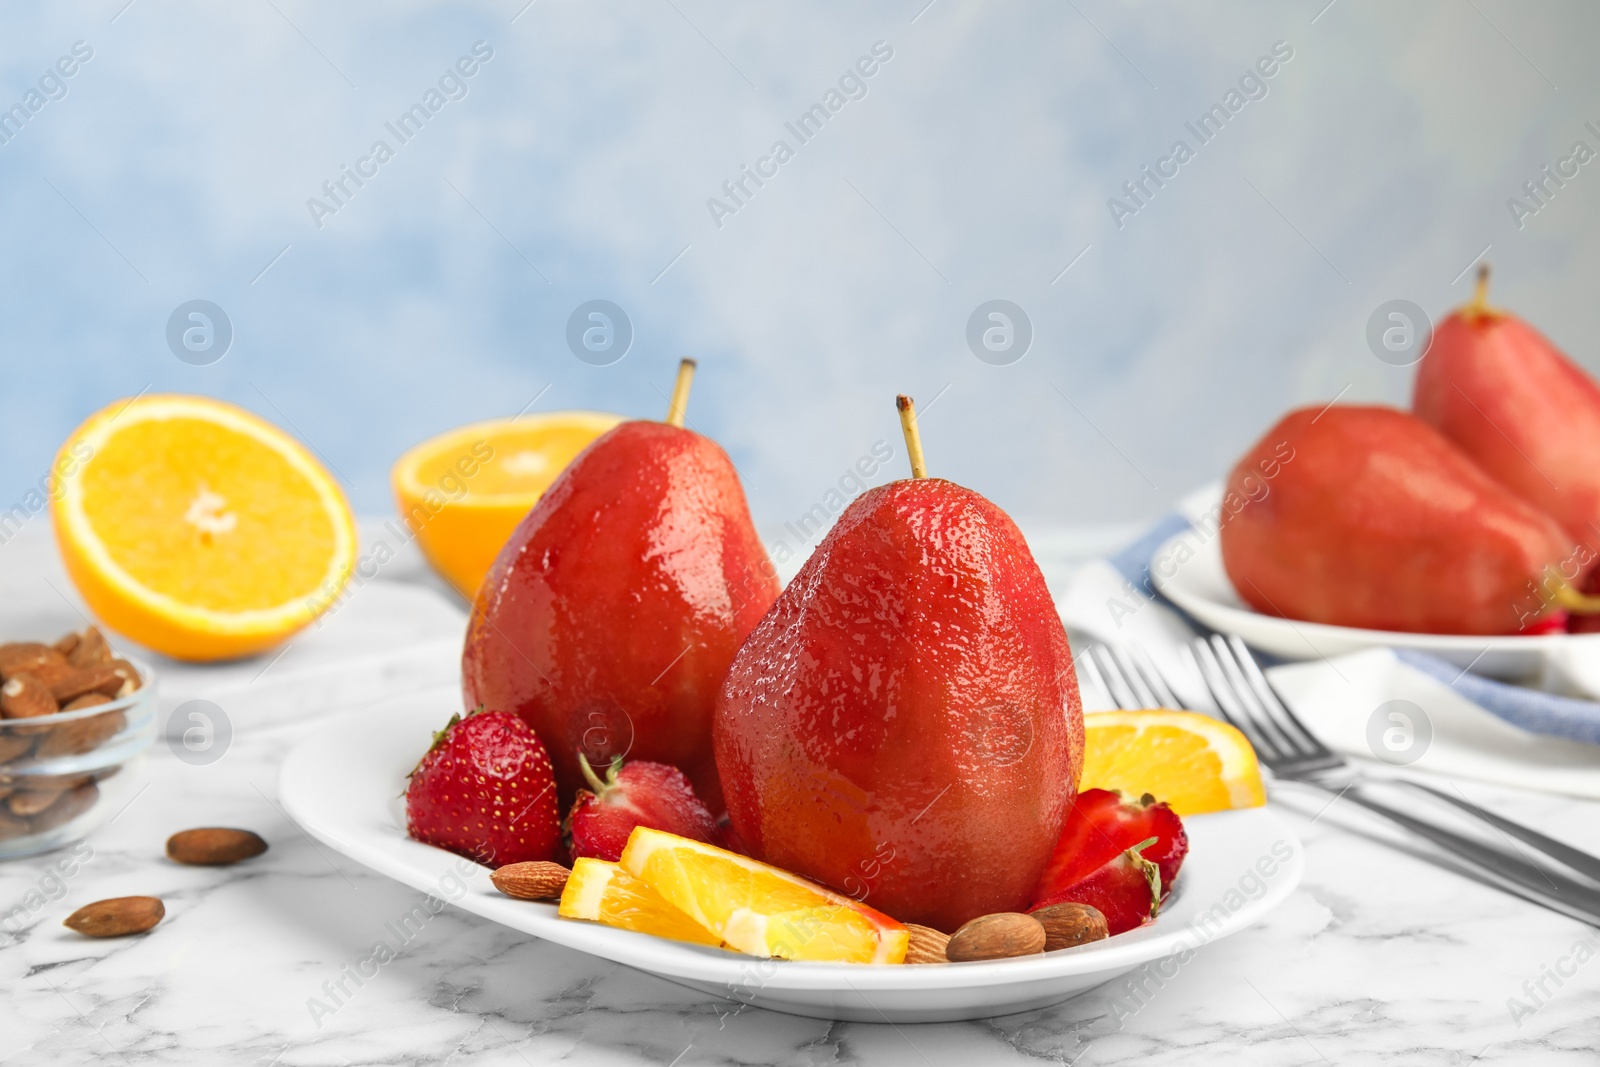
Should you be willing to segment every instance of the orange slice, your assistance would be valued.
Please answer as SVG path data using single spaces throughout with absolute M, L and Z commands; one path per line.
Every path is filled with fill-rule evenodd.
M 269 423 L 231 404 L 197 396 L 151 395 L 112 404 L 87 419 L 61 447 L 54 470 L 61 480 L 52 508 L 56 537 L 67 571 L 88 604 L 105 623 L 139 643 L 178 659 L 206 661 L 247 655 L 277 645 L 336 602 L 352 568 L 358 546 L 354 524 L 343 493 L 322 465 L 300 444 Z
M 632 832 L 619 863 L 696 922 L 718 935 L 729 947 L 751 955 L 802 960 L 869 963 L 902 963 L 910 936 L 903 925 L 870 907 L 814 884 L 791 873 L 718 847 L 640 826 Z
M 1184 816 L 1221 810 L 1264 805 L 1266 797 L 1255 753 L 1247 739 L 1235 728 L 1209 716 L 1187 711 L 1157 709 L 1132 711 L 1110 711 L 1085 714 L 1085 761 L 1079 789 L 1102 788 L 1119 790 L 1130 797 L 1150 793 Z
M 592 858 L 579 858 L 575 862 L 560 900 L 558 912 L 563 917 L 586 920 L 672 939 L 716 946 L 722 943 L 717 936 L 669 903 L 645 883 L 629 874 L 619 864 Z
M 470 424 L 433 437 L 404 453 L 391 469 L 391 480 L 399 509 L 431 565 L 464 596 L 472 599 L 499 551 L 519 523 L 553 481 L 590 442 L 620 422 L 623 416 L 585 411 L 566 411 Z

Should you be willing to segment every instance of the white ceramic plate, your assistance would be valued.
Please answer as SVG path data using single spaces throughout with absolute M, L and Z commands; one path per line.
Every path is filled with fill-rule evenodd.
M 1600 651 L 1600 635 L 1558 634 L 1515 636 L 1436 635 L 1362 629 L 1299 621 L 1259 613 L 1242 602 L 1226 573 L 1218 536 L 1205 539 L 1192 530 L 1166 541 L 1151 557 L 1155 560 L 1184 558 L 1178 546 L 1186 542 L 1193 555 L 1165 577 L 1156 566 L 1150 571 L 1157 590 L 1183 610 L 1213 630 L 1236 634 L 1253 647 L 1289 660 L 1321 659 L 1377 647 L 1412 649 L 1430 653 L 1464 669 L 1495 678 L 1524 679 L 1538 674 L 1548 653 L 1583 646 Z
M 297 746 L 283 764 L 280 797 L 290 815 L 313 836 L 345 855 L 387 876 L 506 926 L 736 1002 L 817 1018 L 878 1022 L 954 1021 L 1023 1011 L 1054 1004 L 1153 960 L 1167 977 L 1190 959 L 1187 952 L 1248 926 L 1288 896 L 1303 875 L 1303 850 L 1291 828 L 1265 807 L 1188 819 L 1191 850 L 1173 895 L 1157 921 L 1145 928 L 1090 945 L 1025 959 L 940 965 L 878 966 L 765 960 L 557 917 L 555 905 L 507 899 L 492 887 L 486 869 L 406 837 L 399 793 L 444 713 L 436 694 L 391 700 L 371 709 L 342 716 Z

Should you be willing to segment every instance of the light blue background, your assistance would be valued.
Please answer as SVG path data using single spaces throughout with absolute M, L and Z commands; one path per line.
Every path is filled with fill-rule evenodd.
M 793 5 L 666 0 L 611 5 L 525 0 L 451 6 L 251 0 L 230 4 L 101 1 L 0 7 L 0 107 L 15 102 L 78 39 L 95 55 L 0 153 L 0 506 L 20 500 L 72 426 L 101 405 L 148 388 L 225 396 L 294 431 L 333 465 L 361 513 L 388 511 L 387 467 L 406 446 L 455 424 L 523 409 L 596 408 L 660 418 L 679 355 L 701 359 L 689 418 L 730 450 L 768 537 L 812 507 L 879 438 L 895 442 L 896 458 L 876 480 L 903 473 L 892 394 L 918 396 L 931 469 L 987 493 L 1027 524 L 1144 519 L 1223 469 L 1288 406 L 1334 398 L 1405 401 L 1413 371 L 1381 364 L 1365 345 L 1366 319 L 1382 301 L 1405 297 L 1438 314 L 1468 296 L 1472 261 L 1488 245 L 1497 301 L 1524 314 L 1591 369 L 1600 367 L 1595 235 L 1600 225 L 1600 163 L 1588 166 L 1519 232 L 1504 202 L 1600 123 L 1600 8 L 1579 2 L 1117 4 L 953 0 Z M 894 59 L 736 215 L 717 228 L 705 203 L 881 39 Z M 1105 202 L 1175 140 L 1280 39 L 1295 53 L 1254 100 L 1120 231 Z M 495 57 L 320 230 L 305 204 L 480 39 Z M 597 296 L 627 308 L 637 336 L 627 357 L 608 368 L 580 363 L 563 342 L 568 313 Z M 164 344 L 167 315 L 194 297 L 220 303 L 237 331 L 231 352 L 212 367 L 186 366 Z M 1034 322 L 1033 350 L 1012 367 L 980 363 L 963 340 L 968 314 L 992 297 L 1018 302 Z

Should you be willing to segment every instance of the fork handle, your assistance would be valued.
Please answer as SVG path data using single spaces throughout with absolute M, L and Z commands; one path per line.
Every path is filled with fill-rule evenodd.
M 1443 857 L 1433 857 L 1436 865 L 1499 890 L 1507 894 L 1532 903 L 1573 919 L 1592 927 L 1596 926 L 1595 916 L 1584 908 L 1553 895 L 1548 889 L 1543 893 L 1532 891 L 1522 884 L 1491 873 L 1486 869 L 1462 863 Z
M 1343 794 L 1358 804 L 1444 849 L 1459 863 L 1482 870 L 1498 882 L 1515 884 L 1534 896 L 1535 901 L 1562 913 L 1595 924 L 1600 924 L 1600 891 L 1559 872 L 1538 867 L 1527 861 L 1441 826 L 1436 825 L 1394 808 L 1361 792 L 1359 784 L 1352 784 Z M 1555 907 L 1542 898 L 1552 898 L 1566 907 Z
M 1410 779 L 1393 779 L 1406 785 L 1425 792 L 1470 813 L 1509 836 L 1520 840 L 1570 868 L 1592 879 L 1600 881 L 1600 858 L 1556 840 L 1522 824 L 1495 814 L 1464 799 L 1427 784 Z

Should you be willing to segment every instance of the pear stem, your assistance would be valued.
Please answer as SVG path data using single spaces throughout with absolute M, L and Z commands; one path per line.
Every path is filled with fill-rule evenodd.
M 1553 605 L 1563 608 L 1575 614 L 1600 614 L 1600 597 L 1585 595 L 1569 584 L 1561 582 L 1550 591 L 1549 600 Z
M 914 480 L 927 477 L 927 469 L 921 444 L 914 403 L 911 397 L 900 393 L 896 402 Z
M 688 358 L 683 358 L 680 363 L 665 423 L 680 428 L 684 426 L 687 401 L 697 364 L 695 360 Z
M 1467 310 L 1471 317 L 1480 318 L 1491 314 L 1487 301 L 1490 273 L 1490 265 L 1485 262 L 1479 265 L 1473 296 Z

